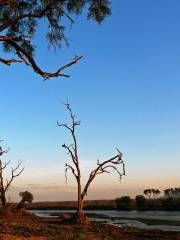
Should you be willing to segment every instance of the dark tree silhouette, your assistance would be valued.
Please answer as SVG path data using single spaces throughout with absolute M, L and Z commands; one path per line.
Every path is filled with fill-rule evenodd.
M 138 210 L 144 210 L 146 206 L 146 200 L 144 196 L 142 195 L 137 195 L 135 199 L 136 203 L 136 206 Z
M 22 162 L 19 162 L 15 168 L 11 168 L 10 177 L 8 180 L 7 178 L 5 182 L 4 180 L 4 176 L 3 172 L 10 162 L 11 161 L 9 161 L 5 163 L 2 162 L 2 156 L 8 152 L 10 150 L 3 150 L 2 146 L 0 146 L 0 198 L 3 209 L 6 209 L 7 204 L 6 197 L 6 193 L 8 190 L 14 179 L 15 178 L 17 177 L 23 172 L 24 168 L 21 168 L 21 166 Z M 2 141 L 2 140 L 0 141 L 1 143 Z
M 164 192 L 165 197 L 171 198 L 169 197 L 174 198 L 180 198 L 180 188 L 167 188 L 169 189 L 165 189 Z
M 87 11 L 87 18 L 100 23 L 105 19 L 105 17 L 111 14 L 110 0 L 38 0 L 0 0 L 0 41 L 3 45 L 4 52 L 9 52 L 16 56 L 9 59 L 0 58 L 0 62 L 9 66 L 13 63 L 24 63 L 32 68 L 36 73 L 40 75 L 46 80 L 52 77 L 57 77 L 61 76 L 66 77 L 70 76 L 61 72 L 71 66 L 81 59 L 81 56 L 75 56 L 73 60 L 66 64 L 60 67 L 53 73 L 46 72 L 39 67 L 34 56 L 35 47 L 33 41 L 34 37 L 36 36 L 40 21 L 43 20 L 46 24 L 48 29 L 46 35 L 49 46 L 55 48 L 60 46 L 63 40 L 68 45 L 68 41 L 65 35 L 65 30 L 67 22 L 66 18 L 71 25 L 75 22 L 74 18 L 82 13 L 83 9 Z
M 116 204 L 118 209 L 121 210 L 131 210 L 132 208 L 132 199 L 128 196 L 123 196 L 121 197 L 116 199 Z
M 148 196 L 149 200 L 151 197 L 152 193 L 152 189 L 145 189 L 143 193 L 147 196 Z
M 169 188 L 167 189 L 165 189 L 164 192 L 164 196 L 166 197 L 170 197 L 170 190 L 172 189 Z
M 18 210 L 24 207 L 25 203 L 27 202 L 28 203 L 32 203 L 32 202 L 34 198 L 32 193 L 28 191 L 23 191 L 25 192 L 21 192 L 20 191 L 19 196 L 22 198 L 17 207 L 17 211 Z
M 159 191 L 161 190 L 155 189 L 145 189 L 143 193 L 150 199 L 152 196 L 155 198 L 159 196 L 161 192 Z
M 156 198 L 160 195 L 161 191 L 158 189 L 152 189 L 153 197 Z
M 83 209 L 84 199 L 87 194 L 88 189 L 90 185 L 97 175 L 99 175 L 105 173 L 110 173 L 112 169 L 113 170 L 119 175 L 120 179 L 121 179 L 124 174 L 125 176 L 125 168 L 124 163 L 122 158 L 122 154 L 117 148 L 117 154 L 105 161 L 101 162 L 98 159 L 96 169 L 92 170 L 86 183 L 83 189 L 82 187 L 81 176 L 80 161 L 78 153 L 78 145 L 76 135 L 76 127 L 80 126 L 80 121 L 76 119 L 76 117 L 73 113 L 69 103 L 66 103 L 65 106 L 69 113 L 70 113 L 70 117 L 72 122 L 71 125 L 65 124 L 67 123 L 61 124 L 58 121 L 57 124 L 58 126 L 66 128 L 70 133 L 72 137 L 73 143 L 74 144 L 68 145 L 64 143 L 62 146 L 67 152 L 70 156 L 72 161 L 72 164 L 65 163 L 65 170 L 66 182 L 67 180 L 67 172 L 69 169 L 77 181 L 78 191 L 78 205 L 76 217 L 76 222 L 82 224 L 88 223 L 88 219 L 87 218 L 83 212 Z M 120 164 L 122 167 L 122 172 L 117 168 Z

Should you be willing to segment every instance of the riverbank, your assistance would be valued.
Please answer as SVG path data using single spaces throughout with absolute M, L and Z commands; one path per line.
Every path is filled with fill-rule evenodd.
M 180 240 L 180 232 L 165 232 L 158 230 L 145 230 L 134 228 L 121 228 L 100 223 L 94 222 L 89 225 L 84 226 L 75 224 L 67 221 L 65 223 L 61 217 L 55 219 L 51 218 L 43 218 L 37 217 L 29 214 L 19 218 L 12 218 L 0 219 L 0 226 L 0 239 L 5 240 L 60 240 L 104 240 L 102 239 L 111 240 L 173 240 Z
M 161 198 L 151 199 L 144 198 L 144 202 L 143 205 L 137 204 L 135 199 L 130 199 L 124 203 L 123 196 L 121 200 L 121 198 L 117 199 L 101 200 L 86 200 L 84 203 L 84 209 L 87 210 L 111 210 L 130 211 L 134 210 L 141 211 L 167 211 L 171 212 L 176 211 L 180 211 L 180 199 L 165 198 Z M 30 204 L 27 205 L 27 209 L 32 210 L 73 210 L 77 209 L 77 201 L 53 201 L 51 202 L 34 202 Z
M 120 217 L 110 217 L 106 215 L 102 214 L 90 213 L 86 213 L 86 214 L 89 218 L 100 219 L 105 219 L 117 221 L 118 220 L 133 220 L 138 221 L 144 223 L 148 225 L 154 226 L 155 225 L 161 225 L 176 226 L 180 226 L 180 221 L 166 220 L 156 219 L 152 219 L 136 218 Z M 52 216 L 54 215 L 55 217 L 55 214 L 52 214 Z
M 85 213 L 91 221 L 92 222 L 99 222 L 105 224 L 117 226 L 123 228 L 128 227 L 132 227 L 141 229 L 148 230 L 158 229 L 164 231 L 179 231 L 180 233 L 180 219 L 179 212 L 170 213 L 168 212 L 153 212 L 155 211 L 147 212 L 141 212 L 133 211 L 129 212 L 129 211 L 124 212 L 107 210 L 99 211 L 90 210 L 86 211 L 85 212 Z M 67 211 L 63 210 L 38 210 L 36 211 L 30 211 L 34 214 L 41 217 L 60 218 L 65 214 L 70 216 L 76 211 L 70 210 Z
M 34 202 L 30 204 L 27 205 L 27 209 L 30 210 L 73 210 L 77 209 L 77 201 L 56 201 L 58 202 L 52 201 L 53 202 L 48 201 L 50 202 Z M 93 210 L 112 210 L 117 209 L 116 201 L 114 200 L 86 200 L 84 204 L 84 209 Z

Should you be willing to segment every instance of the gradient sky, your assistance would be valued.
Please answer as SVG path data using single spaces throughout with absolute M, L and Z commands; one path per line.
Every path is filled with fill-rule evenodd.
M 12 164 L 16 164 L 18 159 L 22 159 L 25 166 L 25 172 L 14 182 L 9 194 L 12 201 L 17 200 L 19 191 L 28 190 L 33 193 L 36 201 L 49 200 L 76 200 L 76 187 L 75 182 L 69 173 L 69 180 L 66 186 L 64 176 L 64 165 L 68 158 L 61 146 L 63 142 L 72 143 L 65 129 L 57 128 L 56 121 L 69 122 L 69 117 L 61 101 L 69 99 L 75 112 L 82 123 L 78 131 L 79 148 L 83 174 L 83 182 L 87 177 L 90 169 L 94 167 L 97 159 L 106 160 L 116 153 L 116 146 L 123 152 L 126 165 L 127 175 L 120 184 L 115 174 L 106 174 L 97 178 L 89 190 L 88 199 L 114 198 L 119 196 L 141 194 L 143 189 L 151 187 L 162 189 L 179 186 L 180 150 L 180 95 L 180 0 L 122 0 L 118 1 L 112 0 L 112 15 L 100 26 L 92 22 L 87 22 L 85 18 L 79 17 L 73 27 L 68 27 L 66 32 L 70 42 L 70 48 L 64 46 L 56 52 L 48 50 L 46 42 L 43 37 L 45 28 L 43 24 L 35 41 L 37 48 L 36 56 L 39 64 L 45 69 L 50 71 L 72 59 L 74 55 L 84 55 L 82 61 L 65 71 L 72 76 L 67 79 L 63 78 L 53 79 L 45 82 L 29 68 L 19 63 L 10 67 L 0 64 L 0 87 L 1 91 L 0 98 L 0 137 L 6 140 L 3 145 L 12 148 L 7 157 L 12 160 Z

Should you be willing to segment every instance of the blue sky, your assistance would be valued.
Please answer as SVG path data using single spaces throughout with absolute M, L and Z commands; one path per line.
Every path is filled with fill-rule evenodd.
M 26 168 L 22 176 L 14 182 L 11 192 L 12 198 L 16 199 L 19 189 L 28 189 L 35 193 L 35 199 L 40 200 L 76 199 L 75 184 L 71 178 L 67 187 L 64 182 L 64 163 L 69 160 L 60 145 L 65 142 L 71 142 L 68 133 L 63 129 L 58 128 L 56 124 L 57 119 L 63 122 L 69 120 L 68 115 L 61 102 L 69 99 L 75 112 L 82 123 L 78 131 L 79 147 L 85 179 L 90 169 L 96 164 L 96 159 L 106 159 L 114 155 L 116 146 L 123 152 L 127 170 L 127 175 L 120 185 L 117 177 L 113 175 L 106 175 L 98 178 L 91 187 L 88 198 L 109 198 L 129 194 L 133 196 L 137 193 L 141 193 L 145 187 L 162 188 L 178 186 L 179 178 L 179 156 L 180 130 L 179 126 L 180 116 L 179 112 L 180 106 L 179 92 L 180 88 L 180 32 L 179 28 L 180 16 L 180 2 L 176 0 L 171 1 L 167 0 L 122 0 L 118 1 L 112 0 L 112 15 L 100 26 L 83 18 L 79 17 L 73 27 L 68 27 L 66 32 L 70 42 L 70 48 L 64 46 L 55 52 L 48 50 L 46 42 L 43 37 L 45 28 L 42 24 L 35 42 L 37 47 L 36 58 L 42 68 L 50 71 L 67 62 L 75 55 L 83 55 L 81 62 L 66 70 L 72 77 L 68 78 L 52 79 L 45 82 L 29 68 L 20 64 L 9 67 L 0 64 L 1 78 L 1 93 L 0 97 L 1 121 L 0 127 L 1 137 L 6 140 L 5 145 L 12 148 L 8 156 L 15 164 L 18 159 L 22 159 Z

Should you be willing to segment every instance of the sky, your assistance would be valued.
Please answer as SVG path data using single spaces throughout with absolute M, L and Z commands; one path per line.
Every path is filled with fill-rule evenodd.
M 45 82 L 29 68 L 21 64 L 15 64 L 10 67 L 0 64 L 0 106 L 1 112 L 0 123 L 0 134 L 4 147 L 11 147 L 4 161 L 10 159 L 13 166 L 21 159 L 25 168 L 21 176 L 14 181 L 8 193 L 9 201 L 18 201 L 18 192 L 26 190 L 33 192 L 36 201 L 71 200 L 77 199 L 76 183 L 69 173 L 66 185 L 64 174 L 64 164 L 70 160 L 61 146 L 64 142 L 71 143 L 71 137 L 66 130 L 57 126 L 56 121 L 69 122 L 69 116 L 61 101 L 68 100 L 81 123 L 77 131 L 78 143 L 82 172 L 82 182 L 86 182 L 89 172 L 96 166 L 97 158 L 101 161 L 108 159 L 116 154 L 116 146 L 121 150 L 126 167 L 126 175 L 120 183 L 118 177 L 115 173 L 98 176 L 92 184 L 88 193 L 87 199 L 109 199 L 127 195 L 134 196 L 143 192 L 147 188 L 158 188 L 162 190 L 171 187 L 179 187 L 180 178 L 178 170 L 180 166 L 180 129 L 179 125 L 180 119 L 180 29 L 179 0 L 122 0 L 118 1 L 112 0 L 112 15 L 101 25 L 86 20 L 84 16 L 77 17 L 75 25 L 67 27 L 66 32 L 70 43 L 69 47 L 63 46 L 56 51 L 48 49 L 47 43 L 44 38 L 45 26 L 41 24 L 37 37 L 34 41 L 37 47 L 36 56 L 37 61 L 44 70 L 52 71 L 66 63 L 76 55 L 83 55 L 83 60 L 63 72 L 70 74 L 70 78 L 51 79 Z

